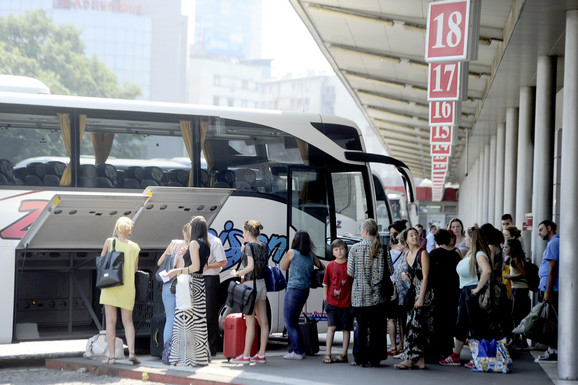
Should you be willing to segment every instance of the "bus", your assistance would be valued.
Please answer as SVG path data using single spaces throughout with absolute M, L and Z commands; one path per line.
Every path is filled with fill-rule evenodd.
M 155 102 L 7 92 L 0 92 L 0 253 L 3 266 L 0 275 L 0 287 L 3 293 L 0 303 L 0 343 L 34 340 L 89 337 L 103 327 L 103 314 L 95 285 L 95 261 L 118 216 L 125 215 L 136 221 L 132 237 L 141 247 L 139 269 L 151 272 L 156 271 L 156 262 L 171 240 L 180 236 L 182 226 L 195 215 L 205 215 L 212 233 L 220 238 L 225 248 L 228 262 L 221 275 L 220 303 L 224 305 L 231 269 L 241 256 L 242 226 L 249 219 L 260 220 L 264 229 L 260 239 L 270 247 L 270 264 L 278 264 L 284 257 L 296 230 L 308 230 L 316 247 L 316 254 L 326 263 L 332 259 L 330 242 L 339 237 L 355 242 L 360 236 L 360 225 L 365 218 L 389 215 L 387 210 L 379 209 L 370 163 L 385 163 L 398 170 L 408 189 L 408 197 L 414 197 L 413 180 L 409 169 L 401 162 L 386 156 L 366 153 L 360 130 L 350 121 L 339 117 L 265 110 L 250 110 Z M 163 311 L 159 285 L 154 281 L 150 299 L 136 304 L 134 312 L 138 337 L 150 335 L 152 315 Z M 268 293 L 271 333 L 283 333 L 283 292 Z M 319 321 L 320 330 L 326 328 L 321 289 L 313 290 L 304 310 Z M 392 217 L 377 219 L 385 231 Z

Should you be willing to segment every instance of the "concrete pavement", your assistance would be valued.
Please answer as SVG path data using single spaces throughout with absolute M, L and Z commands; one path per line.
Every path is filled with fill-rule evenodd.
M 86 359 L 81 357 L 86 341 L 79 341 L 55 341 L 0 345 L 0 368 L 19 363 L 46 361 L 46 368 L 90 372 L 96 375 L 109 375 L 132 379 L 174 384 L 248 384 L 252 385 L 271 384 L 360 384 L 402 383 L 426 385 L 430 384 L 459 385 L 466 383 L 470 385 L 504 384 L 513 385 L 576 384 L 576 382 L 559 381 L 555 380 L 556 364 L 535 364 L 530 352 L 513 352 L 514 366 L 511 374 L 476 373 L 462 367 L 446 367 L 430 364 L 426 370 L 417 370 L 403 371 L 393 368 L 393 364 L 400 361 L 389 358 L 378 368 L 367 368 L 353 367 L 348 364 L 322 364 L 323 350 L 317 355 L 301 361 L 289 361 L 282 358 L 286 351 L 278 349 L 267 352 L 267 364 L 238 365 L 230 363 L 220 355 L 208 366 L 203 368 L 169 367 L 163 364 L 158 357 L 140 356 L 142 364 L 134 367 L 126 360 L 120 360 L 114 365 L 103 364 L 99 361 Z M 463 361 L 469 359 L 469 352 L 465 348 L 462 357 Z

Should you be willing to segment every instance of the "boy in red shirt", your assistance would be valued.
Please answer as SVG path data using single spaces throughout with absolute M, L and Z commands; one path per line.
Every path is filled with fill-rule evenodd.
M 347 245 L 342 239 L 336 239 L 331 244 L 333 255 L 336 259 L 327 265 L 323 282 L 325 309 L 328 319 L 328 328 L 326 340 L 326 353 L 323 359 L 323 363 L 344 363 L 348 362 L 347 354 L 350 336 L 350 332 L 353 328 L 353 318 L 350 305 L 351 303 L 351 291 L 353 280 L 347 273 Z M 343 348 L 342 353 L 332 359 L 331 354 L 331 350 L 335 331 L 343 331 Z

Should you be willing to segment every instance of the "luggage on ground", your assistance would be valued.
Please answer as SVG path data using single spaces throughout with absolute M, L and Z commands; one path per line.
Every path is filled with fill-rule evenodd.
M 229 360 L 243 354 L 245 341 L 246 327 L 245 316 L 240 313 L 234 313 L 228 315 L 225 320 L 223 351 L 223 356 Z M 251 357 L 258 353 L 258 343 L 260 336 L 258 323 L 256 318 L 255 336 L 251 350 Z
M 151 326 L 150 349 L 150 356 L 161 357 L 163 353 L 164 340 L 164 327 L 166 320 L 164 312 L 159 314 L 154 314 L 151 320 Z

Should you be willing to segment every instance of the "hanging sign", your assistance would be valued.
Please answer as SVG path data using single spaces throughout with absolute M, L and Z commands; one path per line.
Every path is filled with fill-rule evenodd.
M 449 125 L 442 126 L 430 126 L 430 144 L 452 144 L 453 136 L 452 138 L 453 126 Z
M 479 1 L 461 0 L 463 1 L 438 1 L 430 3 L 427 22 L 425 60 L 428 62 L 442 62 L 457 61 L 476 60 L 477 56 L 477 43 L 479 31 Z

